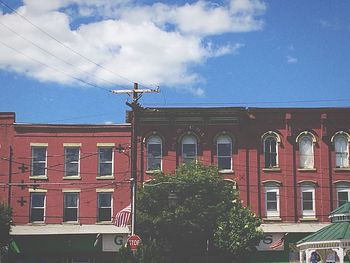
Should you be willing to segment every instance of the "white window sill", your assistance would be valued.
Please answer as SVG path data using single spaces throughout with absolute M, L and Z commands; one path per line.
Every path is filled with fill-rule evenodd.
M 34 180 L 46 180 L 49 178 L 45 175 L 41 176 L 30 176 L 29 179 Z
M 97 176 L 96 179 L 99 180 L 109 180 L 114 179 L 114 176 Z
M 112 221 L 99 221 L 95 223 L 98 225 L 112 225 L 113 224 Z
M 298 171 L 301 172 L 317 172 L 317 169 L 315 168 L 298 168 Z
M 339 168 L 334 168 L 334 171 L 337 172 L 349 172 L 350 171 L 350 167 L 337 167 Z
M 232 170 L 219 170 L 219 173 L 222 174 L 234 174 L 234 171 Z
M 300 218 L 300 222 L 310 222 L 311 221 L 312 222 L 319 221 L 318 218 L 317 219 L 314 215 L 313 217 L 309 216 L 311 217 L 304 217 Z
M 144 173 L 149 174 L 153 174 L 160 173 L 163 171 L 161 170 L 146 170 L 146 172 Z
M 79 221 L 65 221 L 61 223 L 64 225 L 79 225 L 80 224 Z
M 79 176 L 65 176 L 64 175 L 63 180 L 79 180 L 82 178 Z
M 268 216 L 265 218 L 263 218 L 263 221 L 266 222 L 280 222 L 283 220 L 278 216 Z
M 273 167 L 271 168 L 263 168 L 263 171 L 266 172 L 281 172 L 281 168 L 277 167 Z
M 46 225 L 44 221 L 34 221 L 29 223 L 27 224 L 29 225 Z

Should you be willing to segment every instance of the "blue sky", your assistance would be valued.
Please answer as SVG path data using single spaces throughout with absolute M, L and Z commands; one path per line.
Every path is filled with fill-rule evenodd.
M 32 0 L 18 1 L 0 0 L 0 111 L 15 111 L 18 122 L 35 123 L 123 123 L 126 109 L 125 102 L 128 96 L 111 94 L 107 90 L 131 88 L 134 81 L 140 83 L 142 88 L 160 86 L 161 94 L 144 94 L 141 103 L 146 106 L 229 106 L 272 107 L 317 107 L 350 106 L 349 88 L 350 78 L 350 1 L 336 1 L 292 0 L 253 1 L 245 0 L 200 1 L 66 0 Z

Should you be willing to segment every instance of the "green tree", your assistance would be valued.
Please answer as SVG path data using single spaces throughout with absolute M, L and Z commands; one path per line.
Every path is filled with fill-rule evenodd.
M 225 181 L 215 167 L 208 167 L 197 163 L 181 166 L 174 174 L 158 174 L 140 190 L 137 202 L 137 233 L 141 235 L 144 243 L 156 240 L 161 252 L 169 260 L 166 262 L 199 262 L 208 255 L 207 249 L 209 243 L 209 254 L 213 255 L 217 252 L 226 252 L 231 256 L 241 256 L 248 247 L 253 245 L 262 236 L 258 229 L 260 222 L 248 208 L 243 207 L 238 199 L 238 195 L 231 182 Z M 169 197 L 174 197 L 175 193 L 177 203 L 174 207 L 169 204 Z M 240 232 L 240 237 L 233 234 L 236 230 Z M 228 230 L 231 234 L 224 233 L 224 230 Z M 228 244 L 235 242 L 234 246 Z
M 12 220 L 12 209 L 3 203 L 0 203 L 0 257 L 5 253 L 9 243 L 10 237 L 10 231 Z

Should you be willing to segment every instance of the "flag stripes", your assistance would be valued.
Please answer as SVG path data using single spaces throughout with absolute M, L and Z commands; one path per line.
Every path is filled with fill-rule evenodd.
M 117 213 L 115 217 L 114 224 L 118 227 L 126 227 L 130 217 L 131 211 L 131 204 L 129 205 Z

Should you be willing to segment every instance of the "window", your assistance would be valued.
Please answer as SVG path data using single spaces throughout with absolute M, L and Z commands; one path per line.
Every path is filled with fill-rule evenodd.
M 197 156 L 197 141 L 195 137 L 191 135 L 187 135 L 183 137 L 182 142 L 182 153 L 183 163 L 189 163 L 196 160 Z
M 336 163 L 336 167 L 339 168 L 347 168 L 349 167 L 349 163 L 348 144 L 349 144 L 348 140 L 345 136 L 341 135 L 337 135 L 334 140 L 335 147 Z
M 98 148 L 99 158 L 99 164 L 98 175 L 102 177 L 103 176 L 113 176 L 113 147 L 100 147 Z
M 46 176 L 46 171 L 47 151 L 47 147 L 32 147 L 32 163 L 31 176 Z
M 300 160 L 299 167 L 303 169 L 313 169 L 314 167 L 314 161 L 313 142 L 312 137 L 308 135 L 304 135 L 306 136 L 302 136 L 299 141 L 299 148 Z
M 268 186 L 266 187 L 265 188 L 265 198 L 266 216 L 267 218 L 274 217 L 280 217 L 280 206 L 279 201 L 280 203 L 279 196 L 279 187 L 277 186 Z
M 65 177 L 75 176 L 79 176 L 79 168 L 80 152 L 80 148 L 78 147 L 66 147 L 64 148 L 65 154 Z
M 98 193 L 98 212 L 97 221 L 111 221 L 112 215 L 112 193 Z
M 64 220 L 62 221 L 66 222 L 69 221 L 76 222 L 78 221 L 78 217 L 79 195 L 78 193 L 64 193 Z
M 273 136 L 269 136 L 265 138 L 264 143 L 264 152 L 265 164 L 265 168 L 271 168 L 278 167 L 278 154 L 277 148 L 278 150 L 277 138 Z
M 219 170 L 232 170 L 232 141 L 230 137 L 226 135 L 222 135 L 217 138 L 217 163 Z
M 152 136 L 148 138 L 147 143 L 147 170 L 151 171 L 154 170 L 161 170 L 162 156 L 162 141 L 160 137 L 158 136 Z
M 45 210 L 45 193 L 31 193 L 30 196 L 30 222 L 44 222 Z
M 315 187 L 312 185 L 305 185 L 301 187 L 301 200 L 302 216 L 303 218 L 308 217 L 313 218 L 316 216 L 315 207 Z
M 336 187 L 337 195 L 337 205 L 338 207 L 344 204 L 345 203 L 350 201 L 350 187 L 347 185 L 340 185 Z

